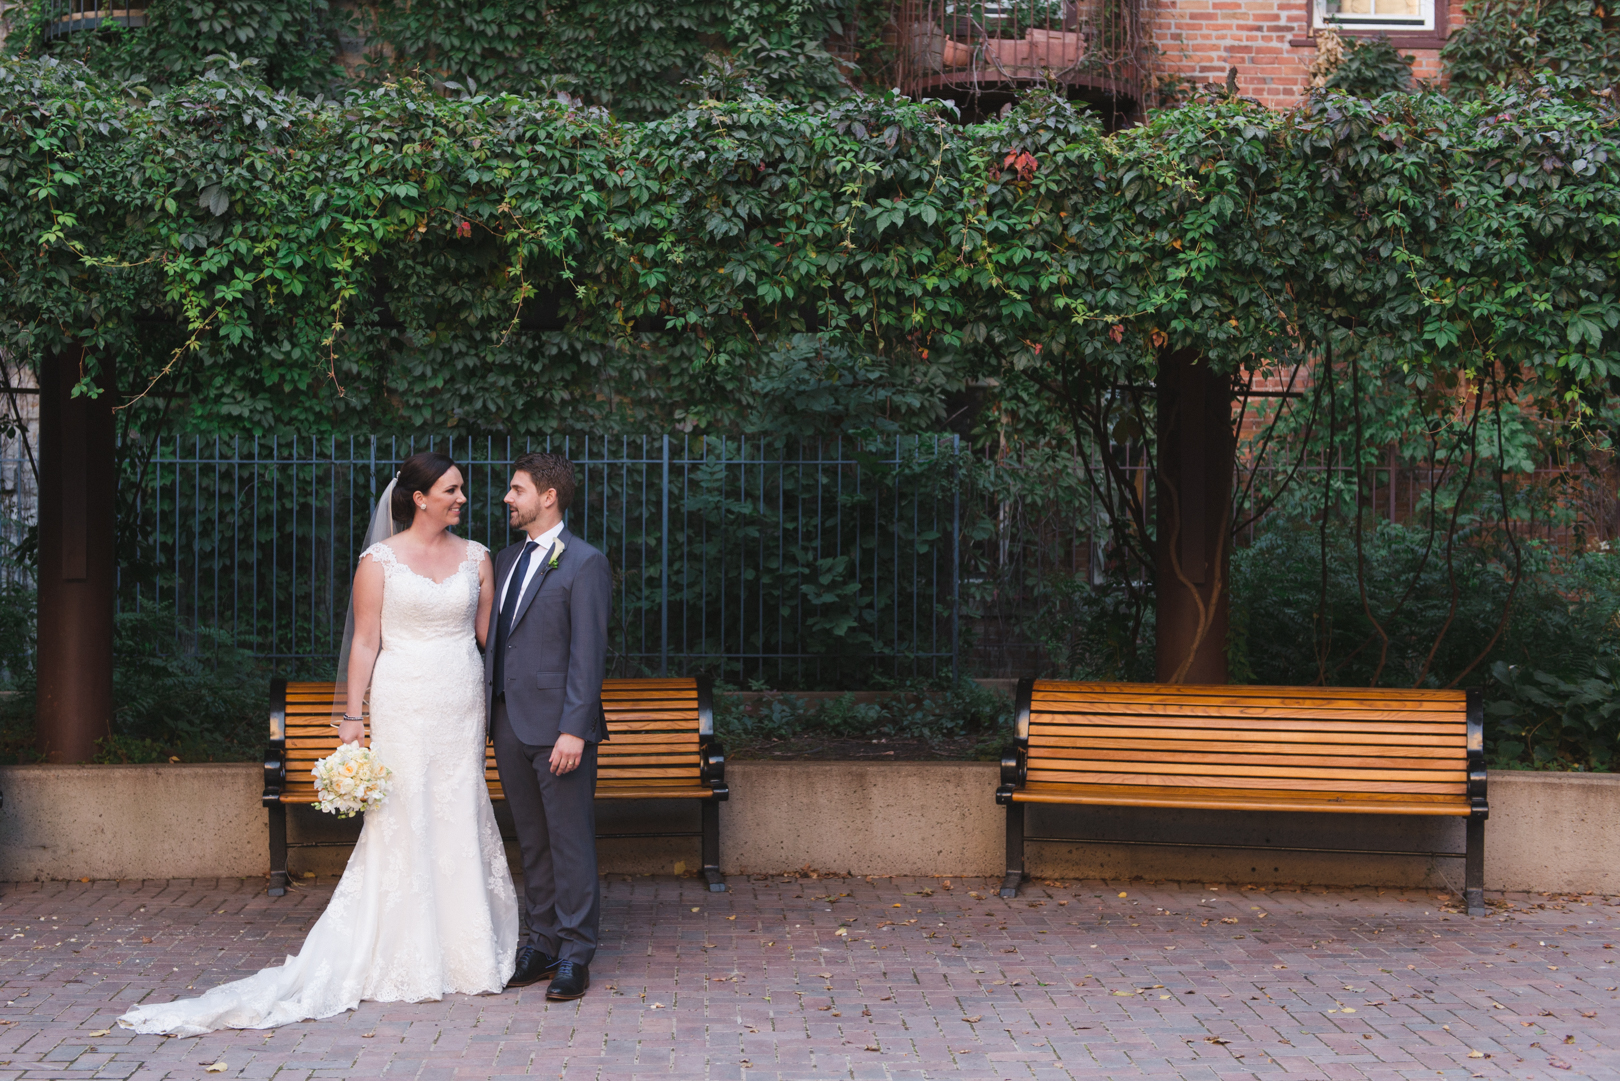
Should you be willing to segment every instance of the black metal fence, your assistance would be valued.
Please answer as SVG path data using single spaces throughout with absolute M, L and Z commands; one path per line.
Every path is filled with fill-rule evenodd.
M 401 459 L 421 449 L 445 450 L 463 467 L 469 489 L 463 533 L 497 551 L 513 541 L 503 501 L 513 459 L 526 450 L 553 449 L 575 462 L 581 484 L 568 517 L 570 530 L 607 553 L 614 570 L 613 665 L 620 675 L 706 671 L 734 681 L 767 680 L 773 685 L 858 685 L 874 678 L 937 680 L 956 675 L 959 612 L 960 443 L 950 436 L 900 437 L 880 443 L 654 436 L 637 438 L 582 436 L 540 442 L 500 439 L 164 438 L 127 456 L 136 491 L 120 572 L 120 605 L 125 610 L 173 610 L 178 637 L 205 625 L 289 672 L 329 672 L 341 637 L 353 570 L 375 501 Z

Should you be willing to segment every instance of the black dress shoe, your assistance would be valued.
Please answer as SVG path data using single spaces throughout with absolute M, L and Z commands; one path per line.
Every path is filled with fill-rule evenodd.
M 507 984 L 507 988 L 527 986 L 552 977 L 558 970 L 559 960 L 539 948 L 525 945 L 518 950 L 515 970 Z
M 546 997 L 548 1001 L 563 1001 L 577 999 L 583 997 L 589 986 L 588 964 L 563 960 L 558 963 L 555 976 L 548 987 Z

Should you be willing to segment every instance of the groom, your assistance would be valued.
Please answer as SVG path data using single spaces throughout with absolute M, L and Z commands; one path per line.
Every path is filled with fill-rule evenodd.
M 510 987 L 522 987 L 550 977 L 547 1000 L 580 999 L 589 988 L 589 965 L 598 943 L 600 899 L 595 840 L 594 800 L 598 741 L 607 738 L 601 700 L 612 575 L 604 554 L 570 534 L 562 519 L 576 492 L 573 466 L 563 455 L 527 453 L 517 458 L 506 499 L 511 525 L 526 532 L 528 540 L 500 551 L 495 563 L 494 631 L 485 658 L 486 696 L 499 776 L 514 819 L 521 850 L 527 933 L 519 947 Z

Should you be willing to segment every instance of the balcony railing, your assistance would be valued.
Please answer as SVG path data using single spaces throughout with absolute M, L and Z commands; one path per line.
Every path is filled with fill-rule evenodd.
M 1089 100 L 1118 117 L 1134 112 L 1141 95 L 1142 73 L 1139 52 L 1146 43 L 1136 0 L 995 0 L 963 3 L 958 0 L 903 0 L 899 22 L 901 86 L 912 97 L 953 98 L 969 118 L 987 116 L 1014 99 L 1022 91 L 1041 84 L 1059 87 L 1071 98 Z
M 49 0 L 47 11 L 49 18 L 43 35 L 48 40 L 83 31 L 90 31 L 109 24 L 137 27 L 146 25 L 146 4 L 137 0 L 138 6 L 130 6 L 131 0 Z

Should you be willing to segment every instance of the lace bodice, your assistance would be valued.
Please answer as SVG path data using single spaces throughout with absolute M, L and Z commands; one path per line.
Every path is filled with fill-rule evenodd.
M 383 567 L 384 587 L 381 618 L 382 646 L 383 650 L 430 644 L 442 648 L 446 640 L 462 635 L 472 637 L 479 598 L 479 564 L 488 556 L 488 550 L 477 542 L 467 541 L 465 556 L 454 573 L 438 582 L 417 573 L 402 561 L 390 546 L 380 542 L 368 548 L 360 558 L 371 558 Z

